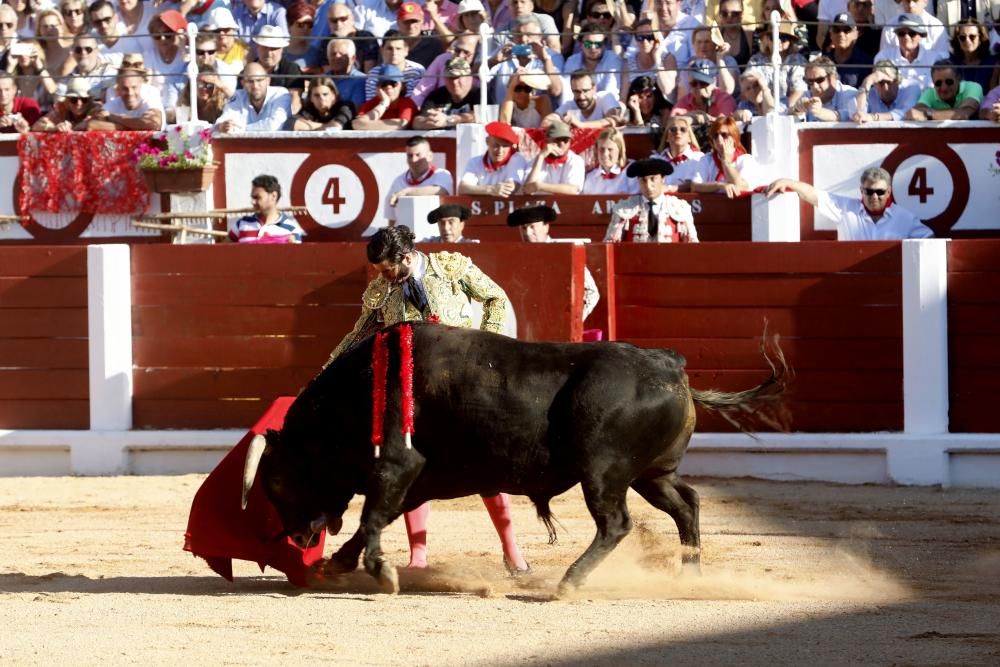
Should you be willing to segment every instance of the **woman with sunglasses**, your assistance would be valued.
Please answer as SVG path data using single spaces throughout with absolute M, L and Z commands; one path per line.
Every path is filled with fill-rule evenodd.
M 71 54 L 72 44 L 72 37 L 67 30 L 61 14 L 55 9 L 40 11 L 36 18 L 36 24 L 35 35 L 41 45 L 46 68 L 58 78 L 66 75 L 73 65 Z
M 86 129 L 86 122 L 102 110 L 102 104 L 91 97 L 87 82 L 83 79 L 72 79 L 69 84 L 62 100 L 58 101 L 47 114 L 39 119 L 31 129 L 37 132 L 60 132 L 81 131 Z
M 665 176 L 664 180 L 670 191 L 688 191 L 698 164 L 704 156 L 694 131 L 693 120 L 688 116 L 679 115 L 672 117 L 668 120 L 658 152 L 650 156 L 670 162 L 673 167 L 673 172 Z
M 318 73 L 326 63 L 325 43 L 321 44 L 313 40 L 312 35 L 317 10 L 315 5 L 303 0 L 298 0 L 288 7 L 286 15 L 290 36 L 290 41 L 288 46 L 284 48 L 284 57 L 298 65 L 302 72 L 308 74 Z
M 635 79 L 645 76 L 653 78 L 656 82 L 661 94 L 666 94 L 668 82 L 666 71 L 662 66 L 659 48 L 661 43 L 658 33 L 654 30 L 651 19 L 644 18 L 635 23 L 632 39 L 636 47 L 627 50 L 622 59 L 623 63 L 622 84 L 622 98 L 627 99 L 628 88 Z
M 720 31 L 722 39 L 731 46 L 729 53 L 738 65 L 742 66 L 746 64 L 752 54 L 753 35 L 744 22 L 744 12 L 742 0 L 722 0 L 719 4 L 717 15 L 717 26 Z
M 528 128 L 537 128 L 541 126 L 542 120 L 552 112 L 550 97 L 541 93 L 548 87 L 548 78 L 534 73 L 518 72 L 511 76 L 508 84 L 507 93 L 499 109 L 499 120 L 513 127 Z
M 953 59 L 963 80 L 980 84 L 983 91 L 987 91 L 996 86 L 999 71 L 996 67 L 998 61 L 995 56 L 991 54 L 988 34 L 985 27 L 972 17 L 960 20 L 955 27 L 951 44 Z
M 752 155 L 743 148 L 738 124 L 733 117 L 723 116 L 713 120 L 709 127 L 709 137 L 712 151 L 698 162 L 692 178 L 691 187 L 692 192 L 725 194 L 728 198 L 734 198 L 749 192 L 766 183 L 763 170 Z
M 214 124 L 221 115 L 229 96 L 221 82 L 219 76 L 211 65 L 199 65 L 199 73 L 197 77 L 197 92 L 196 96 L 197 114 L 198 119 Z M 188 109 L 187 117 L 191 119 L 190 108 L 190 83 L 184 86 L 178 101 L 178 107 Z
M 653 78 L 648 76 L 640 76 L 631 82 L 625 98 L 625 104 L 627 111 L 627 125 L 635 127 L 647 127 L 659 135 L 659 128 L 664 126 L 672 108 L 671 104 L 665 99 Z
M 85 32 L 87 28 L 86 19 L 86 8 L 83 0 L 62 0 L 59 5 L 59 11 L 64 21 L 67 32 L 71 35 L 75 36 Z

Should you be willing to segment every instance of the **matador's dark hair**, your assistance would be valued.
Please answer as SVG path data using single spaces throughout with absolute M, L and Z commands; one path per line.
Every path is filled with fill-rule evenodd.
M 414 234 L 410 228 L 403 226 L 395 226 L 379 230 L 370 240 L 367 246 L 367 256 L 370 263 L 378 264 L 388 259 L 394 264 L 400 263 L 405 255 L 413 251 L 414 247 Z

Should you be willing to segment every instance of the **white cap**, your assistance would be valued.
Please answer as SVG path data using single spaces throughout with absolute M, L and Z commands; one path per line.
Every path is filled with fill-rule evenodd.
M 211 11 L 204 27 L 205 30 L 210 30 L 231 29 L 238 30 L 238 26 L 230 10 L 224 7 L 220 7 Z
M 481 12 L 485 13 L 485 9 L 484 6 L 480 0 L 461 0 L 458 6 L 457 13 L 459 15 L 470 12 Z
M 278 26 L 270 25 L 264 25 L 253 39 L 256 44 L 270 48 L 284 48 L 290 45 L 290 41 L 289 36 L 281 30 Z

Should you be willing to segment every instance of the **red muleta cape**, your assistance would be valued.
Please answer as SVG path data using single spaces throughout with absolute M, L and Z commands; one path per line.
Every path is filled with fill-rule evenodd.
M 183 549 L 205 559 L 212 570 L 233 582 L 231 559 L 235 558 L 257 562 L 263 573 L 266 566 L 282 571 L 294 586 L 308 587 L 306 575 L 309 566 L 322 557 L 326 534 L 321 533 L 318 545 L 302 550 L 287 537 L 274 541 L 274 537 L 283 531 L 283 527 L 276 511 L 265 495 L 258 477 L 251 490 L 246 510 L 241 509 L 242 482 L 245 454 L 254 435 L 265 433 L 268 428 L 279 430 L 295 397 L 280 397 L 275 400 L 261 418 L 210 474 L 194 497 Z

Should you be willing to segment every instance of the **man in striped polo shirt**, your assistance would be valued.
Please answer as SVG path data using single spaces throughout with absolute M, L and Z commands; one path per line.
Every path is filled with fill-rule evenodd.
M 229 240 L 243 243 L 301 243 L 305 233 L 294 217 L 278 210 L 277 203 L 281 195 L 281 187 L 276 177 L 269 175 L 259 175 L 252 180 L 251 201 L 255 213 L 241 218 L 230 225 Z

